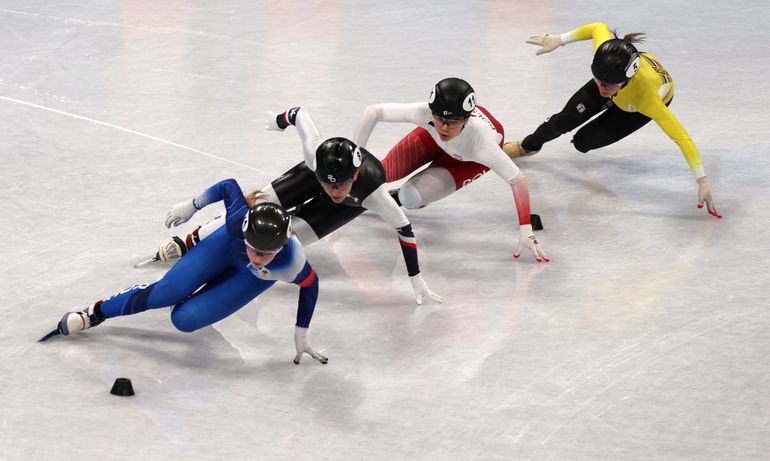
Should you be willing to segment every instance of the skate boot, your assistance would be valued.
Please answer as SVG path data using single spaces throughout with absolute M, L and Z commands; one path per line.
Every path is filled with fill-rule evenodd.
M 155 259 L 167 263 L 173 263 L 187 253 L 188 248 L 185 242 L 179 236 L 173 236 L 172 238 L 162 243 L 156 253 Z
M 64 315 L 58 325 L 58 331 L 60 335 L 67 336 L 73 334 L 77 334 L 87 329 L 98 325 L 104 321 L 99 308 L 102 302 L 100 301 L 81 311 L 69 312 Z
M 539 150 L 527 151 L 522 145 L 522 141 L 513 141 L 504 144 L 503 149 L 506 154 L 512 159 L 520 157 L 533 155 L 539 152 Z
M 202 226 L 197 226 L 191 233 L 186 236 L 185 240 L 177 236 L 174 236 L 161 244 L 154 257 L 139 263 L 134 267 L 141 267 L 149 263 L 157 261 L 161 261 L 166 263 L 173 264 L 187 253 L 194 246 L 200 243 L 199 230 Z

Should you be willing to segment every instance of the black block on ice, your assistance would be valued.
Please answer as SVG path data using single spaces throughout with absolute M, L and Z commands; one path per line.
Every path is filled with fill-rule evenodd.
M 117 378 L 115 381 L 111 390 L 111 394 L 119 396 L 133 396 L 134 392 L 132 384 L 130 379 L 126 378 Z
M 539 230 L 543 230 L 543 225 L 540 216 L 537 214 L 531 214 L 531 221 L 532 229 L 536 231 Z

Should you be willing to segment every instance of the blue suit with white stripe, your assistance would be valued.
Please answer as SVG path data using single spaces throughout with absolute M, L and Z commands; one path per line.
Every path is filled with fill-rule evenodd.
M 248 208 L 241 189 L 235 180 L 229 179 L 216 184 L 194 199 L 193 203 L 197 209 L 220 200 L 224 202 L 227 212 L 227 223 L 194 247 L 169 270 L 162 279 L 153 284 L 133 286 L 102 302 L 99 308 L 105 318 L 138 313 L 150 309 L 172 306 L 171 319 L 176 328 L 185 332 L 191 332 L 221 320 L 243 307 L 279 280 L 300 285 L 300 290 L 296 326 L 307 328 L 310 323 L 318 296 L 319 284 L 318 278 L 306 258 L 299 240 L 293 235 L 271 262 L 262 268 L 252 267 L 247 256 L 241 225 Z

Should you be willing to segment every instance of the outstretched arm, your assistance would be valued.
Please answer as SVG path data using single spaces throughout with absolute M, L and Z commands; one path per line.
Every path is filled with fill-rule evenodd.
M 316 273 L 306 260 L 303 268 L 292 282 L 300 287 L 297 312 L 296 327 L 308 328 L 312 319 L 319 292 L 319 280 Z
M 663 102 L 654 97 L 654 104 L 647 106 L 642 106 L 640 110 L 643 114 L 653 119 L 660 127 L 678 146 L 696 178 L 698 186 L 698 198 L 697 207 L 701 208 L 705 205 L 709 214 L 717 218 L 723 217 L 717 211 L 715 207 L 708 180 L 699 153 L 695 144 L 687 132 L 670 110 Z
M 228 232 L 232 235 L 237 235 L 240 230 L 240 221 L 243 215 L 237 212 L 248 208 L 241 189 L 236 180 L 232 179 L 226 179 L 208 188 L 203 192 L 190 200 L 177 203 L 167 214 L 166 219 L 166 226 L 169 228 L 173 226 L 175 227 L 189 220 L 195 212 L 212 203 L 223 201 L 227 212 L 227 224 Z
M 179 259 L 202 240 L 206 238 L 226 223 L 227 214 L 224 212 L 217 215 L 204 224 L 197 227 L 183 238 L 176 236 L 169 238 L 160 245 L 155 256 L 155 260 L 172 263 Z M 261 202 L 266 201 L 281 204 L 270 183 L 260 189 L 260 197 L 256 202 Z M 187 202 L 181 202 L 182 207 L 187 206 Z
M 384 183 L 362 202 L 362 206 L 379 214 L 383 219 L 397 230 L 400 245 L 415 296 L 416 304 L 422 304 L 423 298 L 427 297 L 438 302 L 443 302 L 444 298 L 429 289 L 420 272 L 416 240 L 409 221 L 401 209 L 389 194 Z
M 518 258 L 524 249 L 528 249 L 538 262 L 549 262 L 550 260 L 533 233 L 531 222 L 530 205 L 530 197 L 527 178 L 515 164 L 509 159 L 504 151 L 496 144 L 488 142 L 480 149 L 478 161 L 488 167 L 509 184 L 514 200 L 519 223 L 519 243 L 513 258 Z
M 309 342 L 307 338 L 307 334 L 318 297 L 319 287 L 319 280 L 315 272 L 306 260 L 304 266 L 293 282 L 300 286 L 297 314 L 294 337 L 296 353 L 294 360 L 294 364 L 299 364 L 301 359 L 302 355 L 306 353 L 323 364 L 328 363 L 328 358 L 316 351 Z
M 429 114 L 427 103 L 422 102 L 405 104 L 395 103 L 390 103 L 371 105 L 366 108 L 356 126 L 354 134 L 353 142 L 360 147 L 366 147 L 370 136 L 377 123 L 381 121 L 390 122 L 410 122 L 418 125 L 427 122 L 426 114 Z
M 279 114 L 272 112 L 267 112 L 266 129 L 272 131 L 283 131 L 290 125 L 294 125 L 302 141 L 304 158 L 307 165 L 312 171 L 315 171 L 315 157 L 317 148 L 321 145 L 324 140 L 321 136 L 307 109 L 300 107 L 294 107 L 285 112 Z
M 539 55 L 553 51 L 559 47 L 572 42 L 592 39 L 594 51 L 604 42 L 612 38 L 612 35 L 607 25 L 603 23 L 590 23 L 562 34 L 546 34 L 530 36 L 525 42 L 542 47 L 535 54 Z
M 523 173 L 519 173 L 516 177 L 508 181 L 513 193 L 514 199 L 516 206 L 520 226 L 519 233 L 519 243 L 516 251 L 513 256 L 518 259 L 525 248 L 529 250 L 535 258 L 537 262 L 549 262 L 550 260 L 540 245 L 533 232 L 531 222 L 529 193 L 527 180 Z

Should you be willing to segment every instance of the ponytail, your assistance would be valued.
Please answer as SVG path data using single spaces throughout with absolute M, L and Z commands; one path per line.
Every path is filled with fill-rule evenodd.
M 627 34 L 620 38 L 617 32 L 617 28 L 612 31 L 614 38 L 619 38 L 630 43 L 644 43 L 647 34 L 644 32 L 635 32 Z
M 268 197 L 259 189 L 255 189 L 249 193 L 245 196 L 245 200 L 249 208 L 253 207 L 260 201 Z

